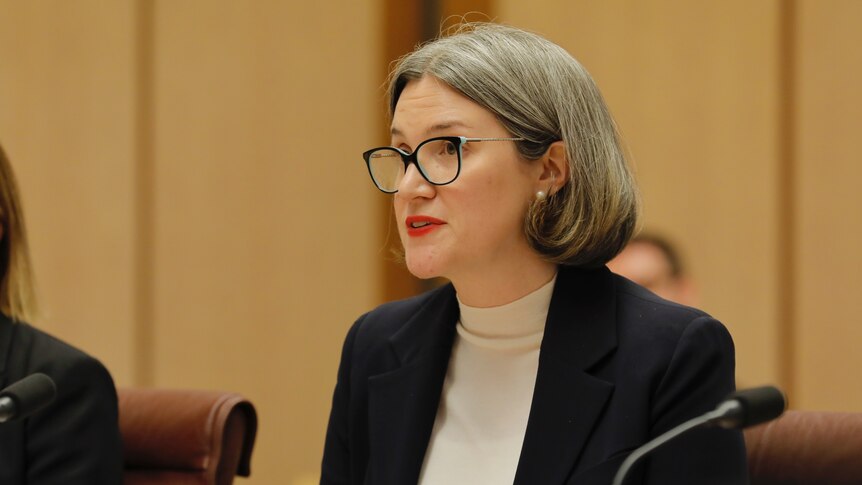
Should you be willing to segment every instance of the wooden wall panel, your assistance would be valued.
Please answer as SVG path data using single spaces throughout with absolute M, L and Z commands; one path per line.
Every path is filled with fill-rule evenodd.
M 856 379 L 862 364 L 859 346 L 862 341 L 862 319 L 859 315 L 858 304 L 862 289 L 862 194 L 859 189 L 862 172 L 860 160 L 859 133 L 862 126 L 862 50 L 857 46 L 862 45 L 862 3 L 852 0 L 798 1 L 797 32 L 798 58 L 796 65 L 796 142 L 798 173 L 796 184 L 798 215 L 796 224 L 798 273 L 796 290 L 798 314 L 798 404 L 802 407 L 862 411 L 862 391 Z
M 581 61 L 596 79 L 616 117 L 638 175 L 644 202 L 644 227 L 667 235 L 678 243 L 700 288 L 702 307 L 722 320 L 731 330 L 737 346 L 738 380 L 749 385 L 778 380 L 778 322 L 777 239 L 778 101 L 778 3 L 739 1 L 712 3 L 667 0 L 647 2 L 617 0 L 605 2 L 551 0 L 529 3 L 500 0 L 497 7 L 501 21 L 539 32 L 556 41 Z
M 119 384 L 129 384 L 133 378 L 134 288 L 135 191 L 134 186 L 135 26 L 132 2 L 64 1 L 24 2 L 0 0 L 0 139 L 12 161 L 21 188 L 44 317 L 36 325 L 99 357 L 110 369 Z
M 261 419 L 251 483 L 312 483 L 319 471 L 325 427 L 343 339 L 350 324 L 377 300 L 381 257 L 378 237 L 383 227 L 375 209 L 379 196 L 370 182 L 360 155 L 380 134 L 380 11 L 375 2 L 339 2 L 335 9 L 332 4 L 234 1 L 157 2 L 154 12 L 153 82 L 154 170 L 154 383 L 159 386 L 212 387 L 241 391 L 256 403 Z

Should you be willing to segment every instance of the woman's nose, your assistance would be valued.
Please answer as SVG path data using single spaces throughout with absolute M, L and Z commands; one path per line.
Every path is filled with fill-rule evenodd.
M 415 164 L 411 163 L 407 167 L 404 175 L 399 183 L 397 195 L 408 198 L 419 197 L 431 197 L 435 194 L 434 186 L 427 181 L 422 175 Z

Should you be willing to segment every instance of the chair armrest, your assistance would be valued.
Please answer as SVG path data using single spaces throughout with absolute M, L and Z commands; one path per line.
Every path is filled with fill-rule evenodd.
M 862 413 L 850 413 L 807 411 L 788 411 L 781 417 L 768 423 L 745 430 L 745 437 L 752 485 L 828 483 L 833 485 L 862 483 Z
M 201 473 L 208 478 L 207 483 L 230 483 L 234 475 L 248 476 L 250 472 L 250 459 L 256 435 L 257 423 L 256 411 L 250 402 L 236 393 L 213 391 L 152 389 L 119 389 L 120 429 L 123 438 L 125 469 L 190 471 Z

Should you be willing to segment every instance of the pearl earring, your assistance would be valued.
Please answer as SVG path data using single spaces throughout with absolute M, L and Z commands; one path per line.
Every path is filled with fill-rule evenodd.
M 538 191 L 536 194 L 536 198 L 538 201 L 542 201 L 546 200 L 547 196 L 546 192 L 542 191 Z

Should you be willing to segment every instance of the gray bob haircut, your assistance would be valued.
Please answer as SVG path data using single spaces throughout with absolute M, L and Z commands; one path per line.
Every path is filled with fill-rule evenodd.
M 615 124 L 595 83 L 581 64 L 562 48 L 538 35 L 507 26 L 488 23 L 467 23 L 459 26 L 450 34 L 424 44 L 397 61 L 389 79 L 388 90 L 390 114 L 393 114 L 400 96 L 407 83 L 427 75 L 437 78 L 496 115 L 513 136 L 526 139 L 516 144 L 520 153 L 526 160 L 535 160 L 545 154 L 551 144 L 560 140 L 564 142 L 569 163 L 569 178 L 561 189 L 544 200 L 533 202 L 527 213 L 524 229 L 530 245 L 552 263 L 584 267 L 600 266 L 614 257 L 627 243 L 636 227 L 639 211 L 639 196 L 634 178 L 627 164 Z

